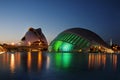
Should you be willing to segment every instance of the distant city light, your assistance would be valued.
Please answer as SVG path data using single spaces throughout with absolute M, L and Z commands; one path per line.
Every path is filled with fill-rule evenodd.
M 31 46 L 31 42 L 29 41 L 28 40 L 28 45 Z
M 10 44 L 14 46 L 16 44 L 13 42 Z

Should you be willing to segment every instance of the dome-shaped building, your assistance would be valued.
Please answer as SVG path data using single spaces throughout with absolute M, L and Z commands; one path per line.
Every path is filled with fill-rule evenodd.
M 81 28 L 73 28 L 66 30 L 61 33 L 50 43 L 49 47 L 49 51 L 60 52 L 58 51 L 69 52 L 75 52 L 73 51 L 82 52 L 106 52 L 111 51 L 111 50 L 108 44 L 104 42 L 105 41 L 101 38 L 95 33 L 89 30 Z

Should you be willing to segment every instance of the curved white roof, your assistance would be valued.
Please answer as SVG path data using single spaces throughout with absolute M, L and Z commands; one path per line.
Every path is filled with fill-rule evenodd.
M 32 28 L 31 27 L 28 31 L 28 33 L 27 31 L 25 35 L 21 40 L 25 43 L 23 44 L 28 44 L 29 42 L 32 43 L 37 41 L 41 41 L 42 43 L 47 44 L 47 41 L 43 33 L 42 32 L 41 28 L 36 29 Z

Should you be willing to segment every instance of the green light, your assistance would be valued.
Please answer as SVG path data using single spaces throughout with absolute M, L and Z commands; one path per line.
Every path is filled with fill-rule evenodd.
M 78 42 L 80 38 L 78 37 L 77 36 L 73 44 L 77 44 L 77 42 Z
M 61 47 L 61 49 L 60 47 L 61 51 L 72 51 L 73 45 L 68 43 L 66 43 L 64 42 Z
M 68 68 L 70 65 L 71 57 L 72 57 L 71 53 L 63 53 L 63 64 L 64 62 L 63 66 L 64 68 Z
M 85 48 L 86 46 L 87 41 L 85 39 L 82 44 L 81 42 L 81 48 Z
M 70 42 L 72 39 L 73 34 L 70 34 L 70 36 L 67 42 Z
M 54 45 L 54 49 L 55 51 L 59 51 L 59 49 L 63 42 L 61 41 L 57 41 Z
M 72 44 L 74 44 L 74 43 L 77 38 L 77 37 L 78 36 L 74 35 L 72 40 Z
M 72 54 L 70 53 L 56 53 L 55 56 L 55 61 L 56 63 L 55 64 L 57 68 L 62 68 L 60 67 L 65 68 L 66 68 L 70 67 L 70 63 L 72 58 Z
M 90 46 L 90 42 L 89 43 L 88 41 L 87 46 Z
M 64 39 L 64 41 L 67 41 L 67 35 L 68 37 L 67 33 Z
M 49 49 L 48 47 L 49 51 L 62 52 L 62 51 L 64 52 L 68 52 L 71 51 L 69 52 L 73 51 L 71 52 L 76 51 L 80 49 L 85 49 L 90 46 L 90 42 L 84 38 L 78 35 L 70 33 L 63 33 L 59 35 L 58 35 L 56 39 L 53 41 L 52 42 L 49 47 Z
M 55 63 L 57 67 L 60 67 L 62 63 L 62 54 L 60 53 L 56 53 L 55 56 L 55 62 L 57 63 Z

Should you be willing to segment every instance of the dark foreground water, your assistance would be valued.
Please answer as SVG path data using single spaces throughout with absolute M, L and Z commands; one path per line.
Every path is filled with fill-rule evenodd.
M 115 54 L 91 53 L 53 53 L 41 52 L 35 53 L 27 52 L 29 53 L 21 52 L 17 52 L 15 53 L 6 53 L 0 54 L 0 80 L 120 80 L 120 56 L 119 54 Z

